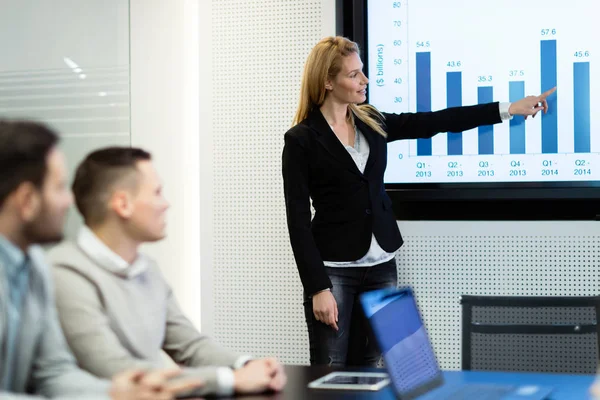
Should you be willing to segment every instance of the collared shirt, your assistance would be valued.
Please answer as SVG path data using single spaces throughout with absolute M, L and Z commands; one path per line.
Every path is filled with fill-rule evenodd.
M 77 239 L 77 245 L 91 258 L 98 264 L 105 269 L 113 273 L 128 279 L 135 277 L 146 271 L 149 265 L 146 258 L 143 254 L 139 254 L 131 265 L 125 260 L 113 251 L 105 244 L 87 227 L 83 226 L 80 230 Z
M 101 267 L 115 274 L 127 279 L 131 279 L 143 273 L 148 269 L 150 264 L 148 259 L 144 255 L 139 253 L 134 262 L 130 264 L 111 249 L 105 244 L 88 227 L 84 226 L 80 230 L 77 239 L 77 245 L 92 259 Z M 233 370 L 227 367 L 219 367 L 217 370 L 218 391 L 217 395 L 228 396 L 234 394 L 234 384 L 235 382 Z M 234 364 L 233 368 L 236 369 L 242 368 L 253 357 L 245 355 L 238 358 Z
M 4 274 L 4 279 L 0 279 L 0 282 L 5 282 L 6 287 L 0 289 L 8 294 L 6 308 L 6 314 L 8 318 L 4 342 L 0 344 L 2 347 L 0 359 L 0 379 L 0 390 L 11 391 L 14 371 L 15 359 L 15 350 L 18 346 L 18 333 L 21 322 L 21 313 L 24 299 L 28 288 L 30 267 L 28 256 L 20 249 L 0 234 L 0 274 Z

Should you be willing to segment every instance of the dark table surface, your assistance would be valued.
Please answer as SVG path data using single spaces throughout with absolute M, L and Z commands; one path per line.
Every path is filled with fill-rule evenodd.
M 536 385 L 551 386 L 555 389 L 549 399 L 554 400 L 588 399 L 588 391 L 595 378 L 593 375 L 574 375 L 562 374 L 528 373 L 469 371 L 444 371 L 444 381 L 449 384 L 474 383 L 485 383 L 523 385 Z M 302 399 L 317 400 L 323 399 L 358 400 L 378 399 L 387 400 L 395 400 L 396 398 L 390 386 L 384 388 L 377 392 L 361 391 L 342 391 L 322 389 L 311 389 L 307 387 L 308 383 L 332 371 L 351 370 L 386 372 L 385 370 L 358 368 L 335 368 L 319 366 L 312 367 L 308 366 L 292 366 L 286 365 L 285 368 L 288 379 L 287 385 L 282 392 L 258 395 L 236 397 L 249 400 L 263 399 L 278 400 Z

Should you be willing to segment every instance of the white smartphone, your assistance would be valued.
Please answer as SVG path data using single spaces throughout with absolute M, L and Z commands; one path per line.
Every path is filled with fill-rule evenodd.
M 354 390 L 376 391 L 388 385 L 390 381 L 387 373 L 371 372 L 345 372 L 340 371 L 336 372 L 332 372 L 318 379 L 313 381 L 308 384 L 308 388 L 321 389 Z

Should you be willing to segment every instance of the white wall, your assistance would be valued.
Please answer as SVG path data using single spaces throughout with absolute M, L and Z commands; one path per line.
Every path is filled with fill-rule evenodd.
M 200 225 L 200 174 L 200 76 L 202 80 L 203 133 L 210 124 L 206 111 L 210 105 L 209 73 L 202 72 L 199 56 L 210 43 L 209 13 L 202 14 L 204 19 L 200 25 L 200 0 L 118 0 L 92 1 L 58 0 L 47 2 L 32 0 L 0 1 L 0 47 L 4 51 L 0 61 L 0 117 L 37 118 L 54 126 L 63 136 L 62 144 L 68 158 L 70 171 L 90 150 L 109 145 L 131 145 L 143 147 L 153 153 L 156 165 L 165 183 L 165 194 L 172 204 L 169 216 L 168 239 L 144 249 L 157 259 L 186 313 L 195 324 L 200 325 Z M 81 222 L 76 212 L 70 212 L 67 225 L 68 236 L 73 237 Z M 65 56 L 75 62 L 87 76 L 83 79 L 65 63 Z M 199 41 L 200 27 L 204 38 Z
M 129 0 L 82 1 L 70 0 L 54 0 L 50 2 L 33 0 L 7 1 L 0 0 L 0 46 L 2 53 L 0 60 L 0 118 L 34 119 L 48 124 L 61 134 L 61 148 L 65 152 L 69 169 L 71 173 L 86 154 L 95 149 L 111 145 L 129 146 L 130 142 L 129 71 Z M 73 206 L 68 215 L 66 225 L 67 237 L 73 237 L 81 224 L 81 219 Z
M 0 62 L 0 71 L 26 71 L 31 72 L 52 69 L 67 69 L 62 57 L 69 57 L 85 69 L 128 64 L 129 55 L 128 36 L 128 0 L 85 1 L 75 0 L 54 0 L 50 2 L 34 0 L 20 0 L 16 1 L 0 0 L 0 47 L 3 52 Z
M 302 306 L 302 290 L 291 251 L 286 226 L 281 170 L 281 155 L 284 133 L 290 127 L 297 105 L 301 76 L 306 58 L 313 46 L 322 38 L 335 33 L 335 0 L 277 0 L 259 1 L 212 0 L 202 4 L 203 14 L 211 19 L 212 27 L 207 36 L 212 43 L 208 61 L 214 69 L 205 77 L 213 86 L 206 100 L 212 102 L 212 125 L 205 133 L 210 136 L 207 175 L 201 186 L 209 191 L 208 206 L 201 209 L 209 218 L 203 228 L 210 231 L 203 242 L 202 283 L 202 329 L 227 347 L 259 356 L 275 355 L 287 363 L 306 363 L 308 344 Z
M 171 205 L 168 217 L 167 238 L 161 242 L 147 246 L 145 251 L 155 258 L 172 286 L 185 314 L 199 327 L 201 301 L 200 280 L 200 148 L 199 57 L 200 53 L 199 32 L 199 0 L 130 0 L 131 48 L 131 141 L 133 146 L 139 146 L 153 153 L 155 165 L 164 182 L 164 192 Z

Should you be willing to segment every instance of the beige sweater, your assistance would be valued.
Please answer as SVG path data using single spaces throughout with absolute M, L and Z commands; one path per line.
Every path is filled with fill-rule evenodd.
M 206 385 L 194 395 L 231 394 L 233 387 L 224 387 L 218 380 L 223 367 L 234 367 L 240 356 L 219 346 L 206 336 L 200 333 L 182 313 L 171 290 L 153 261 L 147 259 L 148 264 L 142 272 L 132 276 L 103 268 L 76 244 L 67 241 L 50 251 L 49 258 L 52 263 L 56 290 L 56 303 L 62 327 L 68 343 L 82 368 L 98 376 L 108 378 L 119 372 L 134 368 L 163 368 L 167 366 L 161 354 L 161 348 L 176 362 L 187 367 L 184 374 L 200 377 Z

